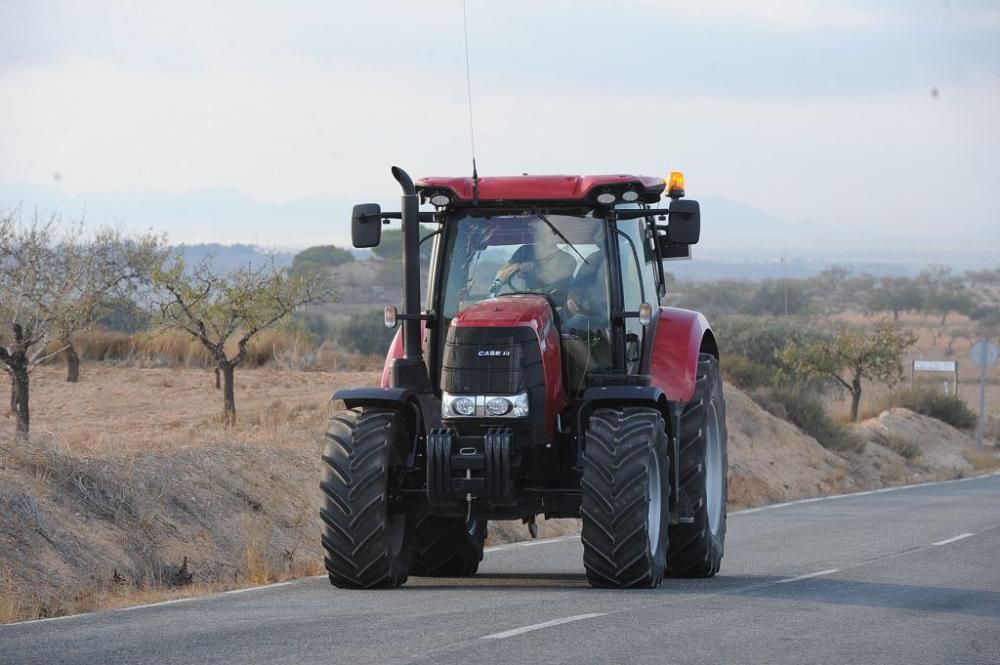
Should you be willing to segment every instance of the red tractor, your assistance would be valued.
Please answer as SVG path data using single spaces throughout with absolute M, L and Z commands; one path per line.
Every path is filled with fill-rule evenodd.
M 664 577 L 712 577 L 720 568 L 726 530 L 727 430 L 716 339 L 700 313 L 657 305 L 665 293 L 663 259 L 685 257 L 700 235 L 700 205 L 684 198 L 682 174 L 673 172 L 669 180 L 625 175 L 426 178 L 414 183 L 401 168 L 391 169 L 403 190 L 401 212 L 383 212 L 377 204 L 356 205 L 352 217 L 352 241 L 359 248 L 378 246 L 383 222 L 402 220 L 404 311 L 386 306 L 385 325 L 402 324 L 388 352 L 381 387 L 341 389 L 332 396 L 347 406 L 330 421 L 323 457 L 322 543 L 330 582 L 341 588 L 397 587 L 409 576 L 467 576 L 475 573 L 482 558 L 487 520 L 523 520 L 536 535 L 535 518 L 582 518 L 583 562 L 591 585 L 611 588 L 656 587 Z M 432 242 L 426 299 L 421 307 L 420 245 Z M 430 204 L 434 211 L 419 212 L 419 203 Z M 669 207 L 658 207 L 665 193 Z

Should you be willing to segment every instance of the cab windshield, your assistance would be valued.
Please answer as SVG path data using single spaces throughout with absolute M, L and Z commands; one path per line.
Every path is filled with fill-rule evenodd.
M 444 249 L 444 287 L 442 311 L 447 320 L 468 306 L 484 300 L 520 293 L 536 293 L 546 296 L 552 306 L 569 364 L 576 367 L 574 374 L 607 369 L 610 364 L 610 319 L 606 221 L 592 216 L 523 214 L 519 215 L 468 215 L 453 222 Z

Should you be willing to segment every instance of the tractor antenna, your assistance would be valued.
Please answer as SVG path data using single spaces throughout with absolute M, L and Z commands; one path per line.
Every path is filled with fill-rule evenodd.
M 463 0 L 462 4 L 466 71 L 467 92 L 472 159 L 473 170 L 472 172 L 474 195 L 473 194 L 474 203 L 478 196 L 478 176 L 476 164 L 475 136 L 474 131 L 473 112 L 473 108 L 471 88 L 471 80 L 468 37 L 468 29 L 466 0 Z

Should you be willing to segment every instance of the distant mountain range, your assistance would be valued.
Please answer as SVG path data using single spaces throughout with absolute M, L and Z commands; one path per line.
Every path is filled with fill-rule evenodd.
M 210 189 L 178 193 L 131 190 L 91 194 L 70 194 L 58 186 L 0 184 L 0 209 L 20 207 L 25 218 L 37 211 L 42 218 L 55 213 L 68 221 L 83 218 L 90 225 L 116 224 L 131 230 L 167 231 L 172 242 L 186 242 L 185 253 L 190 262 L 214 254 L 218 267 L 225 269 L 274 257 L 281 265 L 288 265 L 297 251 L 316 244 L 350 245 L 350 209 L 355 202 L 326 196 L 280 203 L 254 200 L 239 191 Z M 813 275 L 829 265 L 840 264 L 855 272 L 879 274 L 913 274 L 931 264 L 952 265 L 957 272 L 1000 265 L 1000 241 L 979 243 L 973 250 L 931 244 L 918 233 L 894 236 L 876 228 L 852 245 L 851 234 L 813 222 L 787 220 L 748 205 L 719 197 L 700 197 L 703 224 L 701 242 L 693 249 L 694 260 L 669 263 L 667 268 L 680 279 L 754 279 Z M 381 201 L 385 210 L 398 207 L 397 199 Z M 949 242 L 962 242 L 961 234 L 949 238 Z M 355 255 L 362 259 L 368 251 L 358 251 Z

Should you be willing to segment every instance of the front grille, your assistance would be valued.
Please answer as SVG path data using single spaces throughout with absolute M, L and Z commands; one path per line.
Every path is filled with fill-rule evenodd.
M 544 385 L 544 376 L 539 345 L 534 330 L 528 327 L 450 327 L 447 333 L 441 371 L 441 389 L 446 392 L 463 395 L 512 395 Z

